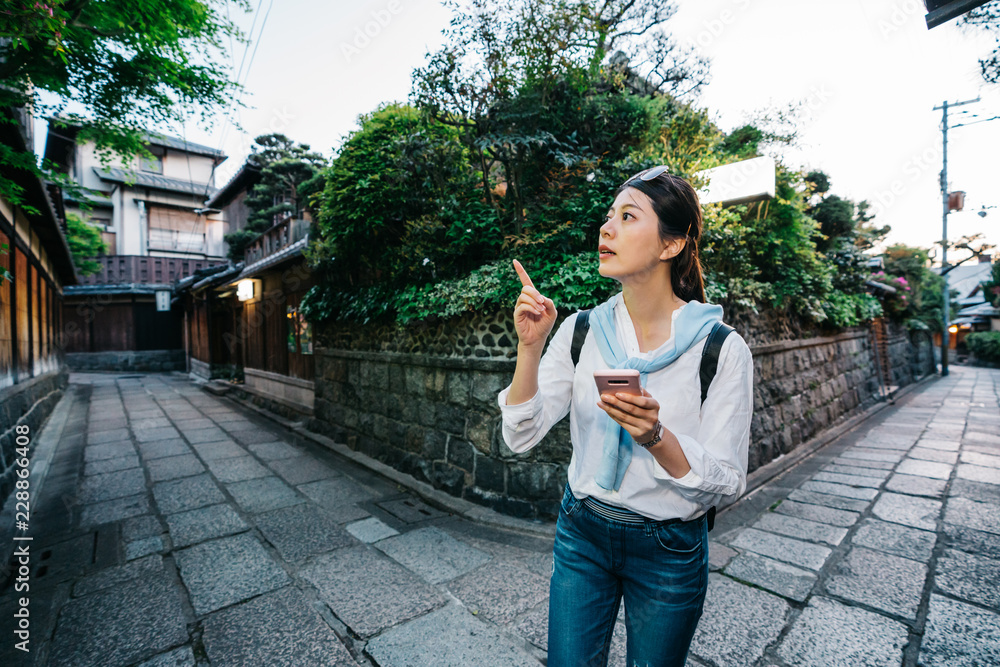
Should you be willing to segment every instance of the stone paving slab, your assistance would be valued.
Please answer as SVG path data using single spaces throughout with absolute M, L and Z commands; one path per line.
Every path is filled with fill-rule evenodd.
M 957 478 L 952 481 L 948 496 L 956 496 L 975 501 L 989 503 L 996 505 L 1000 505 L 1000 485 L 989 484 Z
M 837 601 L 821 597 L 814 597 L 796 620 L 778 647 L 777 655 L 788 664 L 830 667 L 889 667 L 901 664 L 903 650 L 908 640 L 908 629 L 903 624 L 872 612 L 842 604 Z
M 778 513 L 818 522 L 846 528 L 853 526 L 860 516 L 859 512 L 849 511 L 789 500 L 784 500 L 773 510 Z
M 444 583 L 475 569 L 490 560 L 490 555 L 457 540 L 447 533 L 435 527 L 426 527 L 407 532 L 401 535 L 379 541 L 375 547 L 408 569 L 430 582 L 436 584 Z
M 175 557 L 181 577 L 189 592 L 192 606 L 199 616 L 286 585 L 290 581 L 284 570 L 274 562 L 259 542 L 249 534 L 245 533 L 196 545 L 176 552 Z
M 366 650 L 381 667 L 395 667 L 433 665 L 450 666 L 473 665 L 480 667 L 537 667 L 538 661 L 497 630 L 479 620 L 459 605 L 450 604 L 418 619 L 392 629 L 368 643 Z
M 917 444 L 918 448 L 933 449 L 943 451 L 956 452 L 959 450 L 960 444 L 958 437 L 953 440 L 941 439 L 921 439 Z
M 126 542 L 130 542 L 144 539 L 162 534 L 164 530 L 158 519 L 152 515 L 143 515 L 124 519 L 121 524 L 122 532 L 122 537 Z
M 818 578 L 816 574 L 773 559 L 747 552 L 736 557 L 725 569 L 726 574 L 736 579 L 750 583 L 777 594 L 800 602 L 804 602 Z
M 833 483 L 818 481 L 807 481 L 800 486 L 801 490 L 813 491 L 830 495 L 837 495 L 853 499 L 868 500 L 874 499 L 878 494 L 878 490 L 873 488 L 849 486 L 842 484 Z
M 161 654 L 139 664 L 138 667 L 197 667 L 197 663 L 195 659 L 193 651 L 190 645 L 186 645 L 162 654 Z
M 944 527 L 944 532 L 950 545 L 965 552 L 989 557 L 1000 561 L 1000 534 L 995 534 L 946 523 Z
M 692 653 L 720 667 L 740 667 L 757 664 L 767 647 L 776 640 L 785 625 L 790 607 L 786 601 L 777 596 L 733 581 L 719 574 L 711 573 L 709 579 L 704 610 L 691 645 Z
M 895 472 L 899 473 L 933 478 L 940 480 L 949 480 L 952 470 L 952 465 L 944 463 L 906 458 L 897 467 Z
M 981 466 L 968 463 L 961 463 L 957 466 L 956 473 L 957 477 L 973 481 L 990 484 L 1000 485 L 1000 471 L 991 467 Z
M 831 552 L 829 548 L 749 528 L 745 528 L 730 544 L 734 547 L 751 551 L 812 570 L 820 570 Z
M 758 529 L 813 542 L 819 542 L 835 546 L 843 540 L 848 531 L 844 528 L 829 525 L 806 519 L 770 512 L 764 512 L 752 526 Z
M 948 498 L 945 514 L 945 522 L 967 527 L 1000 535 L 1000 506 L 988 503 L 979 502 L 956 497 Z
M 296 587 L 288 586 L 210 615 L 204 621 L 203 640 L 208 657 L 213 665 L 260 665 L 293 667 L 303 665 L 320 667 L 358 665 L 331 629 Z
M 317 503 L 326 508 L 333 514 L 338 522 L 345 523 L 368 517 L 369 513 L 357 506 L 357 503 L 364 502 L 374 499 L 376 495 L 366 488 L 354 481 L 345 477 L 331 478 L 299 485 L 295 487 Z
M 921 447 L 917 446 L 908 452 L 908 458 L 944 463 L 953 465 L 957 462 L 958 456 L 957 451 L 943 451 L 938 449 Z
M 87 438 L 87 444 L 91 446 L 95 445 L 115 443 L 129 440 L 130 436 L 129 428 L 120 428 L 106 431 L 92 432 L 88 431 Z
M 146 482 L 144 473 L 139 467 L 124 470 L 99 474 L 83 478 L 77 492 L 78 502 L 89 503 L 99 502 L 144 493 L 146 489 Z
M 369 518 L 354 522 L 346 525 L 345 528 L 349 533 L 362 542 L 370 544 L 389 537 L 399 535 L 399 532 L 389 526 L 374 516 Z
M 218 480 L 225 483 L 244 481 L 272 475 L 271 471 L 262 465 L 252 456 L 247 455 L 236 457 L 210 460 L 206 463 L 209 469 Z
M 991 455 L 970 451 L 964 451 L 961 455 L 961 459 L 963 463 L 967 463 L 985 467 L 1000 468 L 1000 455 Z M 1000 477 L 1000 471 L 996 474 Z
M 86 463 L 94 462 L 106 459 L 115 459 L 131 455 L 135 453 L 135 449 L 129 440 L 119 442 L 94 445 L 88 445 L 84 450 L 84 459 Z
M 158 576 L 164 573 L 163 557 L 157 555 L 151 555 L 125 564 L 104 569 L 78 580 L 72 587 L 73 596 L 78 597 L 86 595 L 145 576 Z
M 869 474 L 875 477 L 875 471 L 890 471 L 894 468 L 898 461 L 894 459 L 893 461 L 871 460 L 864 458 L 852 458 L 843 455 L 834 459 L 831 463 L 836 465 L 854 467 L 871 471 L 863 474 Z
M 356 540 L 346 531 L 324 510 L 310 503 L 302 503 L 257 515 L 254 520 L 265 537 L 279 552 L 284 560 L 294 563 L 302 562 L 314 555 L 358 544 Z
M 81 513 L 80 526 L 84 528 L 90 528 L 101 524 L 119 521 L 126 518 L 149 513 L 150 509 L 147 494 L 144 493 L 128 497 L 115 499 L 84 506 Z
M 292 458 L 268 461 L 268 466 L 289 483 L 293 485 L 298 485 L 338 476 L 341 474 L 325 464 L 311 456 L 300 456 Z
M 249 513 L 259 513 L 290 506 L 305 502 L 304 498 L 295 492 L 294 488 L 288 485 L 274 475 L 260 478 L 226 484 L 226 488 L 243 510 Z
M 205 466 L 192 454 L 180 455 L 154 459 L 148 462 L 146 467 L 153 482 L 166 481 L 199 474 L 205 472 Z
M 247 451 L 242 447 L 236 443 L 230 440 L 205 443 L 200 443 L 192 445 L 200 457 L 206 461 L 247 455 Z
M 931 594 L 929 612 L 919 655 L 919 663 L 924 667 L 981 667 L 1000 664 L 1000 618 L 997 614 L 969 604 L 948 599 L 940 595 Z
M 144 460 L 148 461 L 156 459 L 191 454 L 191 449 L 181 438 L 172 438 L 170 439 L 160 440 L 151 442 L 141 443 L 138 446 Z
M 265 443 L 273 441 L 275 436 L 267 430 L 256 428 L 247 430 L 231 431 L 230 436 L 235 440 L 245 445 Z
M 874 489 L 878 489 L 883 484 L 883 478 L 866 476 L 841 474 L 828 471 L 822 471 L 813 475 L 811 479 L 817 482 L 829 482 L 854 487 L 866 487 Z
M 368 546 L 359 546 L 317 556 L 299 572 L 300 576 L 315 586 L 321 599 L 328 605 L 333 613 L 360 637 L 369 637 L 386 629 L 443 605 L 446 600 L 437 591 L 401 566 Z
M 103 459 L 87 462 L 85 463 L 83 472 L 84 476 L 89 476 L 133 468 L 138 468 L 140 464 L 138 457 L 134 452 L 126 455 L 114 458 Z
M 1000 612 L 1000 560 L 965 553 L 948 548 L 937 561 L 935 583 L 940 590 L 953 596 L 989 607 Z
M 847 450 L 842 453 L 840 458 L 845 459 L 855 459 L 865 461 L 885 462 L 895 464 L 903 457 L 903 452 L 888 452 L 880 450 L 872 450 L 855 447 Z
M 862 546 L 920 562 L 926 562 L 930 560 L 937 537 L 935 533 L 872 518 L 867 518 L 852 537 L 852 543 L 858 546 Z
M 222 429 L 214 427 L 204 429 L 187 431 L 184 436 L 192 445 L 213 442 L 224 441 L 230 439 Z
M 135 440 L 140 443 L 144 443 L 162 440 L 179 438 L 180 434 L 175 428 L 171 427 L 161 428 L 139 429 L 134 432 Z
M 738 551 L 723 544 L 710 539 L 709 544 L 709 567 L 710 571 L 715 571 L 722 570 L 734 558 L 739 555 Z
M 909 495 L 916 495 L 934 498 L 943 498 L 948 481 L 939 479 L 896 473 L 888 480 L 885 486 L 886 490 Z
M 241 532 L 250 528 L 229 504 L 218 504 L 169 515 L 166 519 L 171 537 L 176 548 L 184 547 L 213 538 L 221 537 Z
M 835 473 L 841 475 L 848 475 L 865 477 L 884 481 L 892 472 L 887 469 L 869 468 L 833 463 L 823 467 L 823 472 L 830 473 Z
M 514 563 L 502 561 L 496 561 L 455 579 L 448 585 L 448 589 L 471 610 L 500 625 L 507 625 L 514 621 L 516 617 L 538 604 L 548 596 L 549 580 Z
M 303 452 L 298 448 L 291 445 L 285 442 L 276 441 L 249 445 L 248 449 L 262 460 L 269 461 L 288 459 L 302 456 Z
M 867 500 L 852 499 L 829 494 L 810 491 L 799 488 L 793 491 L 788 497 L 792 501 L 823 506 L 839 509 L 860 512 L 865 510 L 869 505 L 871 501 Z
M 156 654 L 186 641 L 188 637 L 180 590 L 163 575 L 133 579 L 99 592 L 69 601 L 62 609 L 52 642 L 49 658 L 51 664 L 63 666 L 100 665 L 110 667 L 128 665 Z
M 835 574 L 826 581 L 825 588 L 828 593 L 864 604 L 910 620 L 915 621 L 927 573 L 926 565 L 904 558 L 855 546 L 838 566 Z
M 212 478 L 207 473 L 205 474 L 158 483 L 153 486 L 154 498 L 161 513 L 168 514 L 179 512 L 219 503 L 224 502 L 225 498 Z
M 127 561 L 143 558 L 151 554 L 157 554 L 166 551 L 166 543 L 162 536 L 154 536 L 147 538 L 131 542 L 125 545 L 125 557 Z
M 941 501 L 904 495 L 895 493 L 884 492 L 873 507 L 872 512 L 875 516 L 884 520 L 927 530 L 935 530 L 942 505 Z

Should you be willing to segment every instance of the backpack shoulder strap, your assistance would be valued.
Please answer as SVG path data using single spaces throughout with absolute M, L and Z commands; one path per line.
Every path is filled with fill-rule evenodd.
M 578 364 L 582 347 L 589 329 L 589 317 L 590 309 L 579 311 L 576 319 L 571 347 L 571 355 L 574 367 Z
M 727 336 L 735 330 L 719 321 L 713 327 L 704 346 L 700 368 L 701 398 L 702 405 L 706 399 L 709 388 L 716 374 L 722 347 Z

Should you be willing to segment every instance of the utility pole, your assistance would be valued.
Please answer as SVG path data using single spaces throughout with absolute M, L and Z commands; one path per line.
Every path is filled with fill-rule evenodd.
M 940 107 L 934 107 L 934 110 L 942 110 L 943 156 L 943 166 L 940 176 L 940 184 L 942 195 L 943 210 L 942 215 L 943 224 L 942 247 L 942 265 L 941 274 L 944 281 L 943 296 L 942 339 L 941 352 L 941 377 L 948 376 L 949 324 L 950 320 L 949 307 L 949 292 L 947 275 L 948 271 L 947 260 L 948 237 L 947 228 L 949 209 L 949 197 L 947 175 L 948 110 L 950 108 L 978 102 L 979 98 L 971 100 L 949 104 L 946 100 Z

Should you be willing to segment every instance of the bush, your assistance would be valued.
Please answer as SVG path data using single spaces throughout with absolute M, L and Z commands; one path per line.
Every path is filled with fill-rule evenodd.
M 965 341 L 971 354 L 977 359 L 984 362 L 1000 364 L 1000 332 L 994 332 L 978 332 L 969 334 L 965 339 Z

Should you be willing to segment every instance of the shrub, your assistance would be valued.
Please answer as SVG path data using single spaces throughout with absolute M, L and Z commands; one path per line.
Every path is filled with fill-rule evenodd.
M 1000 332 L 978 332 L 969 334 L 965 339 L 965 341 L 971 354 L 978 360 L 990 363 L 996 363 L 1000 364 Z

